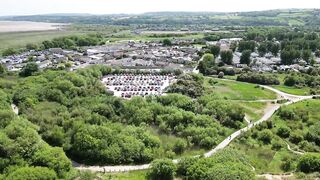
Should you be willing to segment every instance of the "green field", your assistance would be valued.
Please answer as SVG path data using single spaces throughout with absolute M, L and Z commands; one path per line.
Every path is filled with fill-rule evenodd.
M 273 85 L 275 86 L 271 86 L 279 90 L 290 94 L 299 95 L 310 95 L 310 88 L 306 87 L 303 88 L 291 87 L 283 85 Z
M 216 94 L 219 98 L 223 99 L 234 100 L 250 100 L 269 99 L 276 99 L 277 97 L 275 93 L 269 90 L 263 89 L 254 84 L 240 82 L 230 81 L 220 80 L 218 79 L 206 78 L 205 84 L 206 90 L 206 94 L 210 94 L 212 93 Z M 213 80 L 215 84 L 210 83 L 209 81 L 211 81 Z
M 82 32 L 74 31 L 45 31 L 41 32 L 18 32 L 4 33 L 0 33 L 0 51 L 7 48 L 11 47 L 12 48 L 24 48 L 26 44 L 30 43 L 34 43 L 36 44 L 40 43 L 45 40 L 51 40 L 51 39 L 63 36 L 72 35 L 82 34 Z
M 103 178 L 101 179 L 112 180 L 143 180 L 147 179 L 146 176 L 148 171 L 146 170 L 142 171 L 135 171 L 119 173 L 109 173 L 98 175 Z
M 267 106 L 267 103 L 261 102 L 238 102 L 238 105 L 242 107 L 244 110 L 249 120 L 256 121 L 260 119 L 263 115 L 264 114 L 264 110 Z M 235 103 L 237 103 L 236 101 Z

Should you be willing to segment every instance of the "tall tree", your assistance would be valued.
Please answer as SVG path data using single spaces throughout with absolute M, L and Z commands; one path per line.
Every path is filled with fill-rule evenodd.
M 221 57 L 221 61 L 226 64 L 231 65 L 233 64 L 233 52 L 229 50 L 227 51 L 221 51 L 220 55 Z
M 250 65 L 251 63 L 251 51 L 250 50 L 246 50 L 242 52 L 242 54 L 240 58 L 240 62 L 241 64 L 245 64 Z
M 270 52 L 271 52 L 273 56 L 277 57 L 280 50 L 280 45 L 276 43 L 273 43 L 270 47 Z
M 258 47 L 258 52 L 260 57 L 266 56 L 265 55 L 267 52 L 267 44 L 265 43 L 261 43 Z
M 214 55 L 214 57 L 218 57 L 220 53 L 220 46 L 216 45 L 212 46 L 210 46 L 209 51 L 210 49 L 210 53 Z

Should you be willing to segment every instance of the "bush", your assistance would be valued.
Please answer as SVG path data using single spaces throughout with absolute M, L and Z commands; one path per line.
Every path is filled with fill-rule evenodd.
M 198 158 L 192 157 L 185 157 L 181 159 L 180 159 L 177 165 L 177 174 L 180 176 L 185 176 L 187 175 L 187 171 L 189 167 L 190 167 L 198 161 Z
M 169 39 L 164 39 L 162 42 L 164 46 L 171 46 L 172 44 L 171 40 Z
M 49 180 L 53 180 L 58 179 L 56 174 L 54 171 L 44 167 L 21 167 L 23 168 L 19 168 L 13 172 L 9 174 L 7 178 L 5 179 L 12 180 L 34 180 L 38 179 Z
M 304 137 L 301 131 L 294 131 L 293 134 L 292 132 L 289 138 L 289 139 L 292 143 L 297 144 L 305 139 L 304 138 Z
M 273 136 L 273 134 L 270 130 L 266 129 L 262 131 L 261 131 L 258 136 L 258 138 L 259 140 L 264 142 L 266 144 L 270 144 Z
M 254 73 L 246 73 L 242 74 L 237 77 L 237 81 L 239 81 L 253 83 L 265 85 L 279 85 L 280 83 L 280 82 L 277 78 L 277 77 L 270 75 Z
M 187 145 L 186 141 L 182 139 L 178 139 L 175 143 L 173 147 L 173 150 L 176 154 L 180 154 L 184 152 L 187 147 Z
M 219 78 L 223 78 L 224 77 L 224 73 L 223 72 L 219 72 L 218 77 Z
M 173 179 L 175 174 L 176 168 L 175 164 L 171 161 L 173 160 L 165 159 L 160 159 L 152 162 L 151 165 L 150 171 L 148 174 L 149 178 L 155 180 L 169 180 Z
M 13 48 L 9 48 L 7 49 L 6 49 L 3 51 L 2 56 L 9 56 L 17 54 L 19 52 L 15 49 Z
M 320 154 L 316 154 L 306 153 L 308 154 L 304 154 L 298 161 L 298 165 L 297 166 L 299 171 L 301 171 L 305 173 L 319 172 L 320 170 Z
M 213 147 L 215 144 L 216 146 L 216 143 L 214 139 L 210 137 L 205 137 L 205 138 L 201 140 L 199 145 L 204 148 L 209 149 Z
M 288 138 L 290 135 L 291 129 L 289 127 L 285 126 L 281 127 L 280 126 L 278 130 L 277 131 L 277 135 L 278 135 L 283 138 Z
M 19 74 L 20 76 L 27 77 L 32 75 L 39 70 L 38 65 L 35 63 L 29 63 L 24 67 L 23 68 Z

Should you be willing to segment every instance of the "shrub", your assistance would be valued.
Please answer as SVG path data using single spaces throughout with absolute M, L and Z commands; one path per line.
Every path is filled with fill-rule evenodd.
M 320 171 L 320 154 L 316 154 L 306 153 L 308 154 L 304 154 L 298 161 L 298 166 L 297 164 L 298 170 L 299 170 L 305 173 L 318 172 Z
M 285 126 L 281 127 L 280 126 L 278 130 L 277 131 L 277 135 L 281 136 L 279 137 L 288 138 L 290 135 L 291 129 L 289 127 Z
M 176 154 L 180 154 L 184 152 L 187 147 L 187 145 L 186 141 L 182 139 L 178 139 L 175 143 L 173 147 L 173 150 Z
M 272 139 L 273 135 L 271 131 L 267 129 L 266 129 L 262 131 L 261 131 L 258 136 L 258 138 L 259 140 L 264 142 L 266 144 L 270 144 Z
M 176 168 L 175 164 L 171 161 L 173 160 L 165 159 L 158 159 L 160 160 L 156 160 L 151 163 L 151 167 L 150 171 L 148 175 L 150 179 L 157 180 L 169 180 L 173 179 L 175 174 Z
M 246 73 L 242 74 L 237 77 L 237 81 L 239 81 L 253 83 L 265 85 L 279 85 L 280 83 L 280 82 L 277 78 L 277 77 L 270 75 L 254 73 Z

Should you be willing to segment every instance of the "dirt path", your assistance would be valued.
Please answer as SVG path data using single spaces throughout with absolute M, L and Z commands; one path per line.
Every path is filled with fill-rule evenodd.
M 257 177 L 262 177 L 268 180 L 286 180 L 294 176 L 292 175 L 294 174 L 281 174 L 277 175 L 271 174 L 260 174 L 262 175 L 257 175 Z
M 287 143 L 286 143 L 287 145 L 287 149 L 293 153 L 295 154 L 302 155 L 304 154 L 304 152 L 296 151 L 292 149 L 291 148 L 289 144 Z

